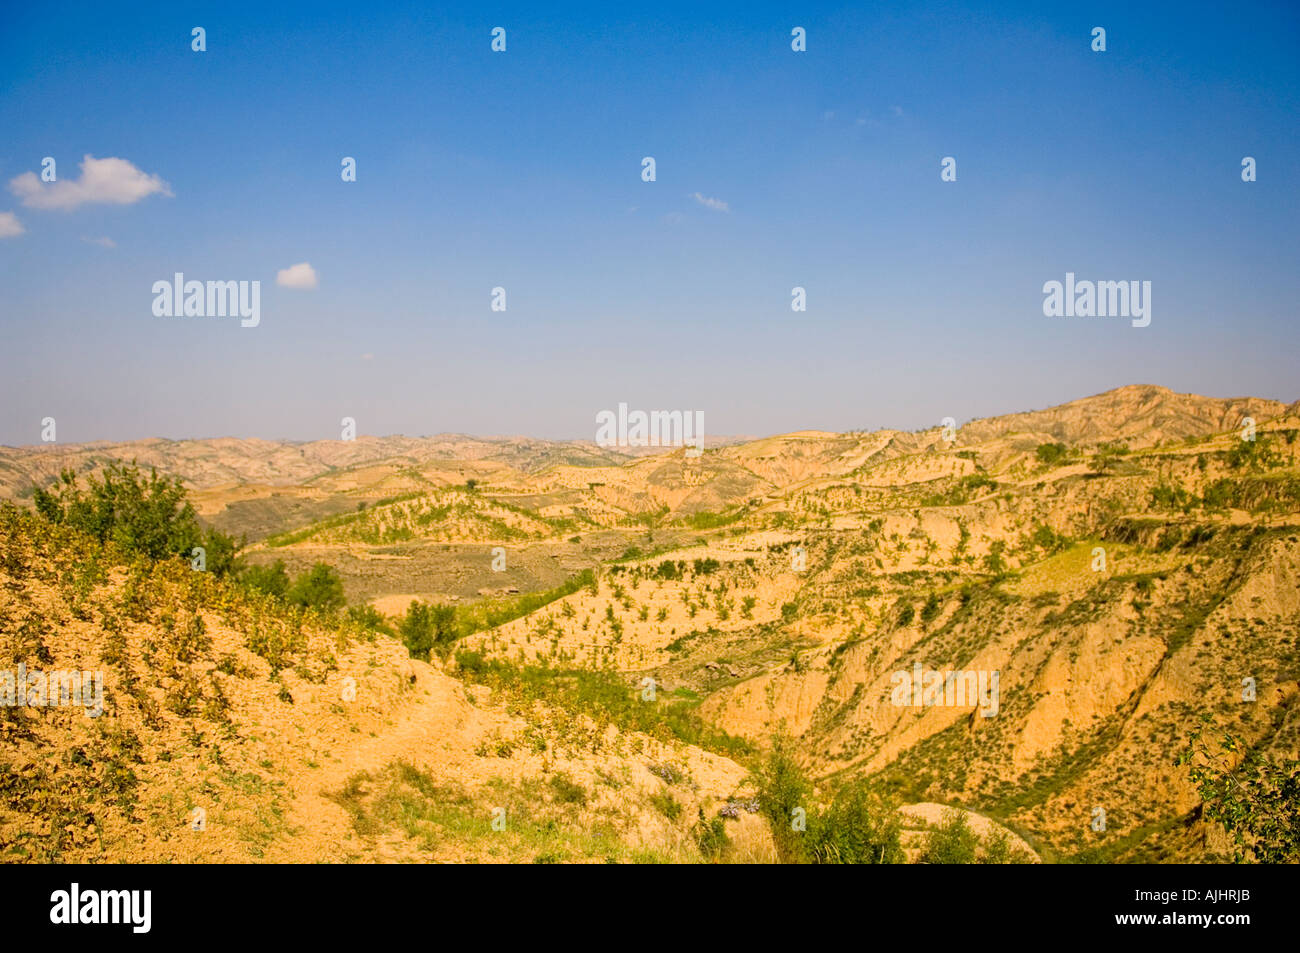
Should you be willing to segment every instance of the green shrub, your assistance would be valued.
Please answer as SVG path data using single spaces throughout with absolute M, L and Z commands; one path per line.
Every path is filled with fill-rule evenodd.
M 1070 539 L 1065 535 L 1056 533 L 1051 527 L 1043 523 L 1038 523 L 1028 536 L 1027 541 L 1028 545 L 1041 549 L 1048 555 L 1054 554 L 1067 548 L 1070 544 Z
M 930 832 L 919 862 L 930 864 L 974 864 L 977 859 L 979 844 L 979 836 L 970 828 L 964 812 L 952 810 L 945 812 L 945 819 L 935 829 Z
M 989 833 L 982 842 L 982 851 L 980 862 L 984 864 L 1012 864 L 1029 863 L 1033 859 L 1021 848 L 1013 845 L 1009 834 L 1005 831 L 997 830 Z
M 249 589 L 280 598 L 284 598 L 289 589 L 290 580 L 283 560 L 277 560 L 271 566 L 248 566 L 239 577 L 239 582 Z
M 356 605 L 348 608 L 346 618 L 360 629 L 370 632 L 382 632 L 394 636 L 394 631 L 382 613 L 369 605 Z
M 984 556 L 984 566 L 987 571 L 995 575 L 1000 575 L 1006 571 L 1007 565 L 1003 556 L 1006 546 L 1005 540 L 994 540 L 990 545 L 989 553 Z
M 1300 761 L 1269 755 L 1231 733 L 1215 727 L 1208 714 L 1191 734 L 1188 745 L 1175 763 L 1190 766 L 1190 777 L 1202 800 L 1204 816 L 1223 827 L 1233 839 L 1235 862 L 1294 864 L 1300 857 Z
M 1150 491 L 1151 502 L 1154 508 L 1171 510 L 1178 509 L 1185 512 L 1189 511 L 1196 501 L 1194 497 L 1182 487 L 1164 484 L 1159 484 Z
M 1069 448 L 1063 443 L 1047 443 L 1038 445 L 1036 449 L 1036 457 L 1040 463 L 1050 466 L 1057 465 L 1069 456 Z
M 801 807 L 807 813 L 811 807 L 811 785 L 793 754 L 793 742 L 788 736 L 779 734 L 774 738 L 771 751 L 752 773 L 751 780 L 758 794 L 759 809 L 769 826 L 779 861 L 783 863 L 800 863 L 806 859 L 803 833 L 793 828 L 794 810 Z
M 730 844 L 730 839 L 726 833 L 724 818 L 717 816 L 707 819 L 701 806 L 698 810 L 698 820 L 691 831 L 702 856 L 707 860 L 716 862 L 724 856 Z
M 613 724 L 626 731 L 641 732 L 663 741 L 678 740 L 737 760 L 753 753 L 752 744 L 715 728 L 698 714 L 696 701 L 680 697 L 660 695 L 658 703 L 648 704 L 641 700 L 641 690 L 631 685 L 618 673 L 600 670 L 555 668 L 548 665 L 518 665 L 496 658 L 488 658 L 481 652 L 461 650 L 454 655 L 461 678 L 499 690 L 524 704 L 541 701 L 549 706 L 587 715 L 599 724 Z
M 304 650 L 307 644 L 306 636 L 294 625 L 273 619 L 256 622 L 246 637 L 246 645 L 248 649 L 265 660 L 270 665 L 273 676 L 291 664 L 293 657 Z
M 680 819 L 683 809 L 682 804 L 675 799 L 669 792 L 665 791 L 650 796 L 650 803 L 671 822 Z
M 812 862 L 827 864 L 881 864 L 902 862 L 905 858 L 901 845 L 901 823 L 893 807 L 873 794 L 865 782 L 859 780 L 846 785 L 839 790 L 828 808 L 809 821 L 806 848 L 807 855 Z
M 447 651 L 456 639 L 456 612 L 452 606 L 413 601 L 410 605 L 405 616 L 399 626 L 400 637 L 413 658 L 428 661 L 435 650 L 441 654 Z
M 655 573 L 656 577 L 665 580 L 673 580 L 681 578 L 681 571 L 678 563 L 670 560 L 664 560 L 657 567 Z
M 33 492 L 36 511 L 50 522 L 71 527 L 104 542 L 112 542 L 125 551 L 158 560 L 174 556 L 192 557 L 195 547 L 204 547 L 206 570 L 221 577 L 237 569 L 238 546 L 230 536 L 201 528 L 180 479 L 158 475 L 155 469 L 146 477 L 135 463 L 110 462 L 100 479 L 91 474 L 82 488 L 73 469 L 65 469 L 51 491 L 38 488 Z
M 318 562 L 308 571 L 296 578 L 285 594 L 286 599 L 293 604 L 328 611 L 335 611 L 342 608 L 346 602 L 342 582 L 337 572 L 326 563 Z

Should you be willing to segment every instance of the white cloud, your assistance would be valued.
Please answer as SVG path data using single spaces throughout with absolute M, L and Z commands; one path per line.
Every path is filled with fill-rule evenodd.
M 318 284 L 317 274 L 309 263 L 303 262 L 277 272 L 277 284 L 284 287 L 299 289 L 315 289 Z
M 133 204 L 153 194 L 172 195 L 169 185 L 156 175 L 147 174 L 127 160 L 119 158 L 97 159 L 87 153 L 80 165 L 81 175 L 78 179 L 60 179 L 51 183 L 42 182 L 34 172 L 25 172 L 9 182 L 10 191 L 21 199 L 23 205 L 29 208 L 71 210 L 85 204 Z
M 24 233 L 25 229 L 13 212 L 0 212 L 0 238 L 4 238 L 15 237 Z
M 82 239 L 85 242 L 98 245 L 105 248 L 116 248 L 116 243 L 110 237 L 103 237 L 93 238 L 83 236 Z
M 704 196 L 699 192 L 695 192 L 692 196 L 700 205 L 718 211 L 729 212 L 729 206 L 727 202 L 714 198 Z

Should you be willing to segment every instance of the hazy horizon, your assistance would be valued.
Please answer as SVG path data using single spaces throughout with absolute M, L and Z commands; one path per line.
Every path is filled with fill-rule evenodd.
M 338 434 L 315 437 L 269 436 L 254 434 L 223 433 L 217 434 L 176 436 L 161 434 L 131 436 L 119 439 L 94 438 L 80 441 L 56 440 L 62 446 L 129 443 L 153 440 L 163 440 L 176 443 L 224 440 L 259 440 L 276 443 L 305 444 L 339 439 Z M 591 435 L 545 436 L 520 432 L 476 433 L 460 430 L 417 433 L 372 433 L 358 428 L 356 438 L 428 440 L 442 438 L 462 438 L 487 441 L 534 440 L 557 443 L 595 443 Z M 717 443 L 737 443 L 760 440 L 800 432 L 844 433 L 881 431 L 918 432 L 942 426 L 941 418 L 912 427 L 884 425 L 872 428 L 852 427 L 835 430 L 816 427 L 799 427 L 788 430 L 753 433 L 705 433 L 705 446 Z M 967 418 L 955 418 L 958 427 L 977 421 L 1046 410 L 1094 397 L 1125 387 L 1164 387 L 1158 384 L 1139 383 L 1070 398 L 1057 404 L 1000 410 L 990 413 L 979 413 Z M 1168 389 L 1175 394 L 1184 394 L 1220 400 L 1251 399 L 1274 400 L 1287 406 L 1300 401 L 1300 397 L 1273 397 L 1257 394 L 1206 394 Z M 37 449 L 51 444 L 35 442 L 23 444 L 0 444 L 7 449 Z M 612 445 L 606 449 L 625 453 L 639 449 Z M 667 452 L 678 448 L 665 445 L 656 449 Z

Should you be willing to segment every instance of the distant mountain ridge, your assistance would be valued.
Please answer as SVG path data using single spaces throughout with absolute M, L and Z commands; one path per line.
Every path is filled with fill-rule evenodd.
M 971 421 L 961 428 L 963 440 L 980 441 L 1018 431 L 1043 434 L 1065 443 L 1081 443 L 1109 439 L 1124 439 L 1135 449 L 1148 447 L 1159 441 L 1177 440 L 1230 430 L 1240 426 L 1243 418 L 1249 416 L 1259 421 L 1285 414 L 1289 406 L 1283 402 L 1253 397 L 1215 398 L 1179 393 L 1156 385 L 1128 385 L 1101 394 L 1045 409 Z
M 0 447 L 0 499 L 28 499 L 34 487 L 51 484 L 65 467 L 92 473 L 114 460 L 131 460 L 176 476 L 198 490 L 236 484 L 297 486 L 337 471 L 380 464 L 416 467 L 438 461 L 490 464 L 532 475 L 552 467 L 619 468 L 645 457 L 672 454 L 673 448 L 607 448 L 590 441 L 555 441 L 524 437 L 475 437 L 460 433 L 423 437 L 359 435 L 355 440 L 272 441 L 259 438 L 147 439 L 135 441 Z M 1159 442 L 1206 435 L 1236 428 L 1248 416 L 1260 421 L 1298 411 L 1300 401 L 1290 404 L 1255 397 L 1215 398 L 1179 393 L 1156 385 L 1130 385 L 1049 408 L 973 420 L 959 427 L 957 445 L 981 443 L 1021 432 L 1072 444 L 1121 439 L 1140 449 Z M 764 438 L 705 438 L 708 449 L 724 448 L 725 455 L 767 479 L 764 466 L 748 467 L 755 460 L 782 458 L 780 482 L 816 472 L 840 472 L 850 460 L 894 446 L 906 450 L 918 448 L 928 441 L 903 431 L 884 430 L 850 436 L 810 430 Z

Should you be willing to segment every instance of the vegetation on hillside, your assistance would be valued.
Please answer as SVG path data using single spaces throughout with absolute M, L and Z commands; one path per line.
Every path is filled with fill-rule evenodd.
M 1190 775 L 1203 801 L 1204 814 L 1224 828 L 1234 841 L 1234 862 L 1293 863 L 1300 859 L 1300 760 L 1271 758 L 1233 732 L 1216 729 L 1208 716 L 1192 735 L 1178 762 L 1189 766 Z
M 643 460 L 589 482 L 564 472 L 490 479 L 451 475 L 454 486 L 365 500 L 312 487 L 310 508 L 286 497 L 267 507 L 265 525 L 337 514 L 272 538 L 256 555 L 201 522 L 181 481 L 118 462 L 83 478 L 69 470 L 32 496 L 33 510 L 0 512 L 0 651 L 45 666 L 101 646 L 127 720 L 97 722 L 66 751 L 57 712 L 38 726 L 28 713 L 0 712 L 0 733 L 28 758 L 0 763 L 0 807 L 44 796 L 43 816 L 72 833 L 39 826 L 14 857 L 73 857 L 107 829 L 154 822 L 126 803 L 144 798 L 165 757 L 214 771 L 254 734 L 232 715 L 239 692 L 289 710 L 337 679 L 348 652 L 369 653 L 360 670 L 391 686 L 414 684 L 413 672 L 455 676 L 470 703 L 523 725 L 474 741 L 474 756 L 530 765 L 542 774 L 497 791 L 521 825 L 497 841 L 479 813 L 481 792 L 404 761 L 368 769 L 330 790 L 360 838 L 380 843 L 392 832 L 433 851 L 456 839 L 486 857 L 501 843 L 540 862 L 600 859 L 776 860 L 794 863 L 1001 863 L 1026 861 L 1014 832 L 1046 860 L 1287 862 L 1297 857 L 1296 669 L 1300 486 L 1293 429 L 1273 421 L 1249 441 L 1233 432 L 1169 438 L 1057 422 L 986 434 L 960 451 L 921 435 L 808 437 L 716 452 L 687 485 L 676 464 Z M 1002 674 L 996 718 L 973 710 L 899 709 L 888 682 L 914 665 Z M 720 808 L 665 751 L 711 751 L 746 780 Z M 621 835 L 601 817 L 613 801 L 649 814 L 674 847 L 659 854 L 609 847 Z M 493 577 L 487 553 L 510 546 L 510 573 Z M 39 753 L 44 744 L 74 766 L 64 778 Z M 920 805 L 931 826 L 916 829 L 902 805 Z M 381 492 L 426 480 L 412 468 Z M 269 811 L 276 800 L 262 787 L 251 799 Z M 1222 729 L 1195 728 L 1204 712 Z M 788 718 L 796 732 L 770 736 Z
M 51 522 L 81 531 L 102 543 L 111 542 L 125 551 L 156 560 L 171 556 L 195 557 L 197 547 L 205 550 L 206 570 L 221 577 L 237 570 L 237 545 L 232 538 L 214 530 L 202 530 L 181 481 L 152 471 L 147 476 L 133 463 L 112 462 L 99 477 L 92 475 L 82 482 L 71 468 L 63 471 L 57 484 L 49 490 L 36 488 L 33 499 L 37 512 Z

